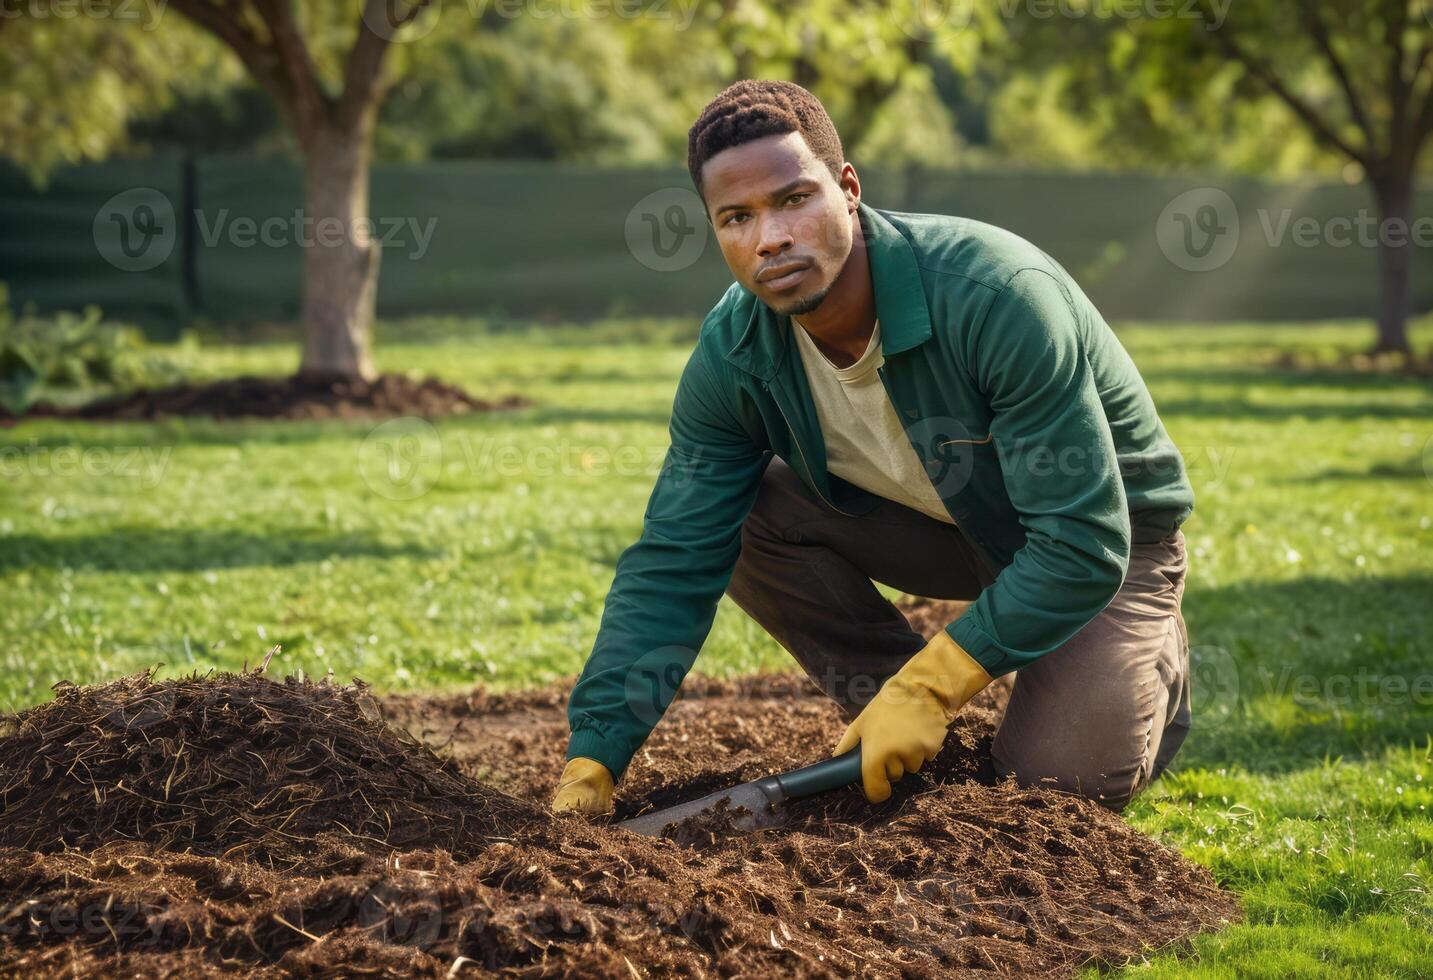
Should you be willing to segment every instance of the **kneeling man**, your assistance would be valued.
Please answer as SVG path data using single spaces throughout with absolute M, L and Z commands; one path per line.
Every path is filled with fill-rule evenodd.
M 1186 565 L 1181 525 L 1193 508 L 1191 484 L 1140 375 L 1108 325 L 1064 268 L 1037 247 L 1005 230 L 964 218 L 879 211 L 862 202 L 860 181 L 822 104 L 807 90 L 786 82 L 744 81 L 725 90 L 704 109 L 689 134 L 689 170 L 735 282 L 707 317 L 678 385 L 670 421 L 670 447 L 645 512 L 642 534 L 620 557 L 593 650 L 569 700 L 570 743 L 553 809 L 609 810 L 614 784 L 668 705 L 706 637 L 724 591 L 773 636 L 851 719 L 834 753 L 861 744 L 864 793 L 874 803 L 890 796 L 890 783 L 934 757 L 960 708 L 997 675 L 1016 673 L 1009 706 L 992 747 L 996 770 L 1121 808 L 1164 769 L 1186 736 L 1190 718 L 1187 639 L 1180 609 Z M 871 580 L 920 596 L 972 600 L 965 612 L 926 643 Z

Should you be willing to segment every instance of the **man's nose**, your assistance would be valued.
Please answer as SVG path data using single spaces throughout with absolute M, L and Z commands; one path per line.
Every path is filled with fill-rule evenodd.
M 759 255 L 764 258 L 768 258 L 778 255 L 791 247 L 795 242 L 788 223 L 778 218 L 768 218 L 762 221 L 757 249 Z

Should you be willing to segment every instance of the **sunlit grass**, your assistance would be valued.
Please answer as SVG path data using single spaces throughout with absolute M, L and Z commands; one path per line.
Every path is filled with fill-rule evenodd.
M 253 662 L 277 642 L 285 669 L 363 677 L 384 689 L 530 684 L 576 673 L 590 648 L 617 556 L 634 539 L 666 440 L 666 418 L 693 324 L 617 321 L 586 328 L 500 330 L 464 322 L 414 321 L 385 328 L 379 354 L 383 368 L 436 373 L 489 397 L 521 392 L 535 404 L 517 411 L 407 424 L 404 458 L 387 457 L 395 432 L 369 424 L 176 422 L 114 425 L 33 422 L 0 432 L 0 704 L 15 708 L 44 698 L 56 680 L 98 681 L 159 663 L 170 673 Z M 1133 821 L 1206 865 L 1243 895 L 1248 923 L 1196 941 L 1192 958 L 1158 955 L 1137 969 L 1160 975 L 1422 976 L 1433 962 L 1433 825 L 1429 819 L 1433 717 L 1433 395 L 1425 381 L 1374 375 L 1272 371 L 1265 366 L 1291 348 L 1328 361 L 1368 340 L 1367 325 L 1251 327 L 1126 327 L 1120 333 L 1143 370 L 1196 483 L 1197 512 L 1186 528 L 1192 562 L 1185 609 L 1197 655 L 1198 722 L 1172 774 L 1128 812 Z M 697 667 L 717 674 L 787 668 L 785 653 L 726 601 Z M 197 354 L 204 375 L 287 371 L 296 364 L 291 345 L 208 346 Z

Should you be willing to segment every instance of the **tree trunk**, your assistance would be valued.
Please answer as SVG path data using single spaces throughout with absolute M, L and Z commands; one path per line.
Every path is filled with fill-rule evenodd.
M 369 112 L 351 129 L 321 126 L 305 138 L 305 207 L 306 228 L 303 303 L 305 342 L 299 375 L 314 379 L 372 379 L 376 373 L 372 360 L 371 341 L 381 249 L 372 239 L 368 211 L 368 191 L 373 113 Z
M 1374 189 L 1380 212 L 1382 233 L 1378 244 L 1380 290 L 1377 321 L 1378 336 L 1375 352 L 1411 353 L 1406 324 L 1410 313 L 1412 258 L 1412 207 L 1413 183 L 1411 174 L 1387 178 L 1376 183 Z

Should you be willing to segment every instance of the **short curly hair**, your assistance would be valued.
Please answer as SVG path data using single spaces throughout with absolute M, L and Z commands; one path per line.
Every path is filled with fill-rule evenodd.
M 814 155 L 826 165 L 834 177 L 838 178 L 845 161 L 841 140 L 825 107 L 810 91 L 792 82 L 748 79 L 736 82 L 722 91 L 706 105 L 689 131 L 688 142 L 688 168 L 697 192 L 702 195 L 701 170 L 706 161 L 721 151 L 769 136 L 796 132 L 801 134 Z

